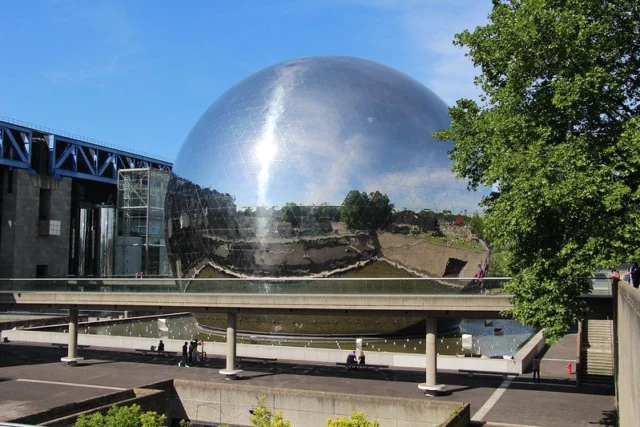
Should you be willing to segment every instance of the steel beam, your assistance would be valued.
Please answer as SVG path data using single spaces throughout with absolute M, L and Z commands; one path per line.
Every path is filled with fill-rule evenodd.
M 34 131 L 41 133 L 48 139 L 49 161 L 47 168 L 47 174 L 54 176 L 65 176 L 114 184 L 117 180 L 118 170 L 133 168 L 151 168 L 160 170 L 171 171 L 172 163 L 162 160 L 154 159 L 146 155 L 127 152 L 123 150 L 52 133 L 44 129 L 31 128 L 0 121 L 0 165 L 4 165 L 29 170 L 31 166 L 32 137 Z M 15 154 L 8 158 L 2 157 L 2 146 L 10 143 Z

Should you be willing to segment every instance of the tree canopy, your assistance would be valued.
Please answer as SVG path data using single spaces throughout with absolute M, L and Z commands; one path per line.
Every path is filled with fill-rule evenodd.
M 142 413 L 140 405 L 134 404 L 130 406 L 112 406 L 105 415 L 99 412 L 88 415 L 80 415 L 74 425 L 76 427 L 165 427 L 166 416 L 157 414 L 156 412 L 150 411 Z
M 282 219 L 283 222 L 288 222 L 294 227 L 299 227 L 303 212 L 302 207 L 293 202 L 287 202 L 283 208 Z
M 454 147 L 450 154 L 457 175 L 467 179 L 472 190 L 484 185 L 493 191 L 481 202 L 485 208 L 484 233 L 499 246 L 509 248 L 509 266 L 513 279 L 506 287 L 514 296 L 514 317 L 524 323 L 545 328 L 550 342 L 562 336 L 581 316 L 584 307 L 580 295 L 590 290 L 589 277 L 599 268 L 619 266 L 621 262 L 638 259 L 640 237 L 640 123 L 637 115 L 640 102 L 640 4 L 635 0 L 493 0 L 494 5 L 487 25 L 457 34 L 454 44 L 468 48 L 468 55 L 481 72 L 476 82 L 482 90 L 481 103 L 466 99 L 459 100 L 450 110 L 451 128 L 436 135 L 440 139 L 453 141 Z
M 346 224 L 349 229 L 356 230 L 375 230 L 384 228 L 389 225 L 392 219 L 392 214 L 394 206 L 390 201 L 387 195 L 376 191 L 368 194 L 357 190 L 351 190 L 346 197 L 341 208 L 341 220 Z

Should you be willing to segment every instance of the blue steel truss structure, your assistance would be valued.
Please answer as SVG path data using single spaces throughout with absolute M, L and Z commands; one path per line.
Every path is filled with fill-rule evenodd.
M 151 168 L 172 171 L 172 163 L 166 160 L 156 159 L 142 153 L 137 153 L 133 150 L 129 150 L 112 147 L 102 143 L 98 143 L 63 135 L 59 132 L 54 131 L 28 124 L 5 120 L 0 120 L 0 165 L 29 170 L 31 174 L 46 174 L 59 179 L 65 176 L 90 180 L 113 184 L 117 183 L 119 169 L 142 168 Z

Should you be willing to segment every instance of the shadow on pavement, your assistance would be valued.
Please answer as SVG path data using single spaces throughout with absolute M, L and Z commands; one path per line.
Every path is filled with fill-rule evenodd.
M 604 411 L 602 412 L 603 416 L 601 420 L 597 423 L 591 422 L 588 424 L 598 425 L 602 425 L 607 426 L 614 427 L 618 425 L 618 417 L 617 410 L 612 410 L 610 411 Z

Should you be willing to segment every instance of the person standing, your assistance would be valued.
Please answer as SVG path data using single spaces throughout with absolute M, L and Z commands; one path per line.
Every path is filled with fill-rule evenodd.
M 352 364 L 356 364 L 356 355 L 355 351 L 351 351 L 348 355 L 346 361 L 346 363 L 350 365 Z
M 631 282 L 632 286 L 637 289 L 639 288 L 640 284 L 640 268 L 638 264 L 638 262 L 634 262 L 633 265 L 630 270 Z
M 192 363 L 193 353 L 194 348 L 193 343 L 193 341 L 192 341 L 188 343 L 188 363 Z M 186 342 L 185 344 L 187 344 Z
M 358 361 L 359 365 L 365 365 L 365 355 L 363 351 L 360 351 L 360 353 Z
M 200 358 L 198 350 L 198 343 L 197 339 L 194 338 L 193 342 L 192 340 L 193 352 L 193 362 L 197 364 L 199 364 L 200 360 Z
M 179 362 L 179 366 L 182 366 L 189 367 L 188 363 L 188 342 L 184 342 L 184 344 L 182 348 L 182 359 L 180 363 Z
M 612 269 L 609 278 L 610 276 L 611 281 L 612 289 L 617 287 L 621 279 L 620 274 L 617 270 L 613 269 Z
M 481 264 L 478 264 L 478 267 L 475 278 L 476 278 L 476 283 L 478 284 L 480 291 L 481 294 L 485 293 L 483 277 L 484 277 L 484 270 Z
M 540 359 L 538 355 L 537 355 L 533 358 L 532 363 L 533 381 L 539 383 L 540 381 Z

